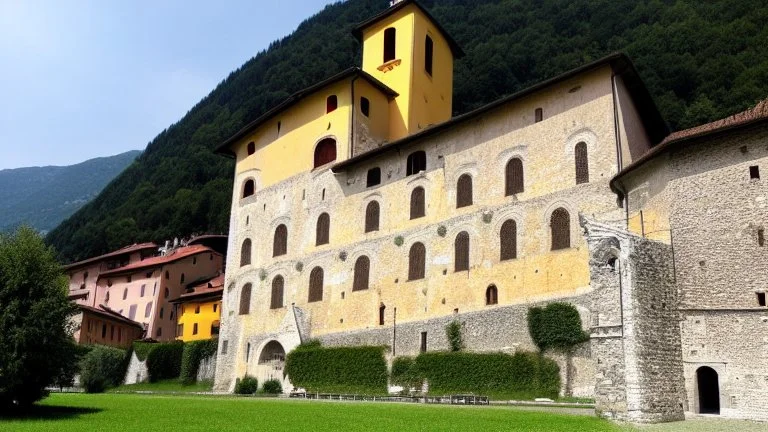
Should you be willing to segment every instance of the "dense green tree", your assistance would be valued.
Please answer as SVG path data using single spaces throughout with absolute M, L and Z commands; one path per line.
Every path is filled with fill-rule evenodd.
M 62 366 L 71 364 L 76 352 L 72 334 L 72 326 L 69 319 L 76 309 L 67 297 L 67 283 L 52 249 L 46 247 L 41 237 L 29 227 L 22 227 L 13 234 L 0 234 L 0 410 L 25 408 L 46 395 L 45 387 L 55 382 L 62 374 Z
M 724 0 L 712 2 L 677 0 L 421 0 L 465 50 L 466 56 L 455 63 L 453 113 L 460 114 L 615 51 L 625 51 L 633 60 L 663 115 L 674 129 L 689 127 L 746 109 L 768 94 L 768 7 L 763 0 Z M 212 154 L 211 150 L 246 124 L 294 92 L 360 62 L 360 45 L 349 32 L 355 25 L 387 7 L 384 0 L 351 0 L 330 5 L 301 24 L 294 33 L 273 43 L 235 71 L 184 116 L 153 139 L 139 159 L 97 197 L 47 236 L 67 261 L 86 258 L 131 241 L 160 240 L 202 232 L 227 233 L 233 169 L 232 160 Z M 135 222 L 134 233 L 127 232 L 129 218 Z

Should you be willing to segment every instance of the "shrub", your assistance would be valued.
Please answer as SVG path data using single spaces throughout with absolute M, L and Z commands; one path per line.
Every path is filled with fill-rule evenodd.
M 263 382 L 262 389 L 263 393 L 268 394 L 280 394 L 283 392 L 281 382 L 276 379 L 271 379 Z
M 80 381 L 81 385 L 87 393 L 100 393 L 110 388 L 119 386 L 123 382 L 125 375 L 127 366 L 126 355 L 126 351 L 120 349 L 104 346 L 94 346 L 84 357 L 80 364 Z
M 159 343 L 152 347 L 146 358 L 149 380 L 151 382 L 156 382 L 165 379 L 177 378 L 180 376 L 181 362 L 184 346 L 183 342 L 171 342 L 169 343 Z
M 287 355 L 285 371 L 295 386 L 303 387 L 309 391 L 336 393 L 385 394 L 387 387 L 387 368 L 383 353 L 385 347 L 371 346 L 347 347 L 331 347 L 325 348 L 312 345 L 298 347 Z
M 246 375 L 241 379 L 236 384 L 234 392 L 237 394 L 243 394 L 243 395 L 256 393 L 258 389 L 258 380 L 254 377 Z
M 154 347 L 158 346 L 158 342 L 133 342 L 132 347 L 133 351 L 136 355 L 139 361 L 146 361 L 147 357 L 149 353 Z
M 471 393 L 509 398 L 529 399 L 535 397 L 557 397 L 560 389 L 559 368 L 555 362 L 535 353 L 518 352 L 513 355 L 501 353 L 430 352 L 419 355 L 416 359 L 416 370 L 429 381 L 429 391 L 433 394 Z
M 445 326 L 446 335 L 450 345 L 451 351 L 455 352 L 460 351 L 464 348 L 464 344 L 462 332 L 462 326 L 460 322 L 455 320 Z
M 527 318 L 530 336 L 542 352 L 549 348 L 564 351 L 569 350 L 576 345 L 589 340 L 589 335 L 582 330 L 582 323 L 578 311 L 572 304 L 556 302 L 550 304 L 543 308 L 535 307 L 529 309 Z
M 393 362 L 390 379 L 392 384 L 401 386 L 404 388 L 404 392 L 408 392 L 412 388 L 421 389 L 423 382 L 423 378 L 417 369 L 415 359 L 411 357 L 396 357 Z
M 63 369 L 73 363 L 76 352 L 71 335 L 73 330 L 69 319 L 76 311 L 75 306 L 67 298 L 67 283 L 60 266 L 55 259 L 53 249 L 46 247 L 41 237 L 32 228 L 22 227 L 12 235 L 0 234 L 0 411 L 25 408 L 47 395 L 45 388 L 64 375 Z
M 218 339 L 208 339 L 210 340 L 194 341 L 185 343 L 181 360 L 180 377 L 184 385 L 189 385 L 193 384 L 197 381 L 197 376 L 200 364 L 203 359 L 213 356 L 217 352 L 218 343 Z

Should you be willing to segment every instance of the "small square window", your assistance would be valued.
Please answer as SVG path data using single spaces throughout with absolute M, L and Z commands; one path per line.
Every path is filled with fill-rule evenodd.
M 758 305 L 762 307 L 765 307 L 766 305 L 766 293 L 764 292 L 757 292 L 756 295 L 757 295 Z
M 760 178 L 759 167 L 757 166 L 750 166 L 749 170 L 750 174 L 750 179 L 758 179 Z

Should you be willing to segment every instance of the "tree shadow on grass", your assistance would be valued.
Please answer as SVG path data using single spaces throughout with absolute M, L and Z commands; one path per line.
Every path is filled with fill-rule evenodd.
M 83 415 L 93 414 L 101 412 L 103 410 L 98 408 L 84 407 L 54 406 L 50 405 L 34 405 L 23 410 L 18 410 L 11 412 L 0 412 L 0 420 L 61 420 L 78 418 Z

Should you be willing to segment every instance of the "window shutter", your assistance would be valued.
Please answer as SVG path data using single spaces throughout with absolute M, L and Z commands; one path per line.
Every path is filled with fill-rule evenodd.
M 369 288 L 369 283 L 370 261 L 368 257 L 363 255 L 356 260 L 354 270 L 353 291 L 357 291 L 366 290 Z
M 270 309 L 277 309 L 283 307 L 284 286 L 284 278 L 280 275 L 276 275 L 272 282 Z
M 379 219 L 380 207 L 377 201 L 372 201 L 368 203 L 366 208 L 365 221 L 365 231 L 366 233 L 379 230 Z
M 575 147 L 574 154 L 575 152 L 575 164 L 576 180 L 576 184 L 589 183 L 588 155 L 586 143 L 580 141 Z
M 250 309 L 251 289 L 252 285 L 249 283 L 244 285 L 241 292 L 239 312 L 240 315 L 244 315 L 248 314 Z
M 424 188 L 420 187 L 416 187 L 411 193 L 410 212 L 410 219 L 414 219 L 419 218 L 425 216 L 425 193 Z
M 426 251 L 425 247 L 422 243 L 418 242 L 412 245 L 409 252 L 409 267 L 408 280 L 416 280 L 425 278 Z
M 550 224 L 551 226 L 552 250 L 556 250 L 565 249 L 570 247 L 570 217 L 568 212 L 564 208 L 559 208 L 552 212 Z
M 274 236 L 273 245 L 273 257 L 284 255 L 287 253 L 287 227 L 282 224 L 276 228 Z
M 505 183 L 505 196 L 509 196 L 515 194 L 524 192 L 524 178 L 523 165 L 521 159 L 517 158 L 513 158 L 506 164 Z
M 455 237 L 455 272 L 464 271 L 469 270 L 469 256 L 470 240 L 469 235 L 466 231 L 462 231 Z
M 251 258 L 252 244 L 251 239 L 245 239 L 242 244 L 241 251 L 241 257 L 240 266 L 251 265 Z
M 316 231 L 316 245 L 323 245 L 329 243 L 329 237 L 330 219 L 328 213 L 322 213 L 318 218 L 317 222 Z
M 308 302 L 313 302 L 322 301 L 323 297 L 323 280 L 324 276 L 323 269 L 319 267 L 314 267 L 310 274 L 310 280 L 308 298 Z
M 457 184 L 456 207 L 460 208 L 472 205 L 473 203 L 472 177 L 468 174 L 464 174 L 459 177 Z
M 510 219 L 503 223 L 500 232 L 500 260 L 503 261 L 517 258 L 517 231 L 516 222 Z

